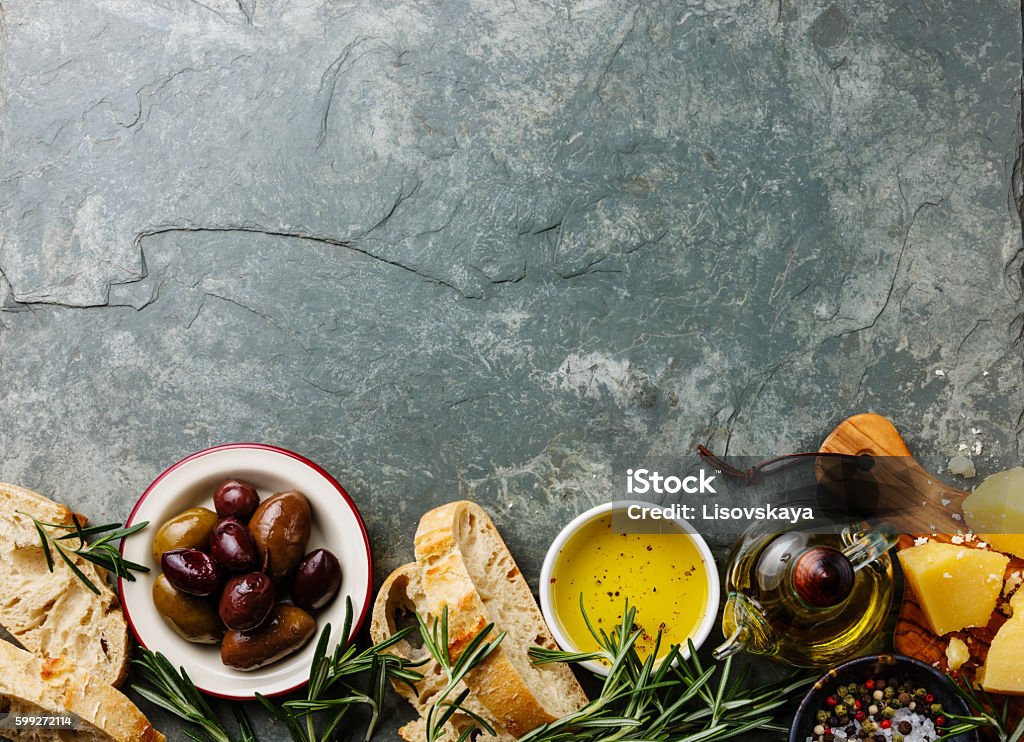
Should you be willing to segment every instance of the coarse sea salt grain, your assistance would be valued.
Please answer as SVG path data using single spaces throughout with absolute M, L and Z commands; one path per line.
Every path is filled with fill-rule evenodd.
M 914 542 L 915 546 L 921 546 L 925 544 L 929 543 L 930 539 L 921 535 L 920 537 L 915 538 Z
M 934 723 L 929 719 L 906 708 L 902 708 L 896 711 L 892 719 L 892 727 L 888 729 L 877 729 L 874 734 L 882 734 L 887 741 L 891 741 L 896 733 L 900 721 L 908 721 L 912 726 L 912 732 L 902 735 L 904 742 L 933 742 L 938 736 Z M 831 730 L 836 742 L 844 742 L 848 739 L 853 740 L 859 740 L 860 722 L 854 720 L 853 725 L 856 730 L 852 736 L 848 736 L 845 728 L 835 728 Z M 816 742 L 817 738 L 809 735 L 804 742 Z
M 955 535 L 951 537 L 951 543 L 955 545 L 960 545 L 964 543 L 964 537 L 960 535 Z
M 947 470 L 952 474 L 968 479 L 974 478 L 977 472 L 974 464 L 971 458 L 961 455 L 956 455 L 950 459 L 947 465 Z M 965 444 L 959 449 L 962 451 L 968 450 Z

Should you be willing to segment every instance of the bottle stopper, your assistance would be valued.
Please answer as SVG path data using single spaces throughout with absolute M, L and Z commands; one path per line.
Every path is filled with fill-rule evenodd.
M 818 546 L 807 550 L 797 560 L 793 567 L 792 582 L 797 595 L 808 605 L 817 608 L 827 608 L 835 606 L 845 601 L 852 591 L 855 579 L 855 571 L 849 559 L 840 550 L 825 546 Z

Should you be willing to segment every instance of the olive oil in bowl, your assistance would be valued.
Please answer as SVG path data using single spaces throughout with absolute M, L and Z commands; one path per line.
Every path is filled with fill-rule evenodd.
M 710 632 L 719 601 L 717 572 L 706 543 L 688 525 L 666 520 L 664 533 L 626 533 L 614 523 L 610 504 L 585 513 L 566 527 L 552 546 L 542 572 L 542 608 L 558 643 L 567 651 L 594 651 L 600 648 L 588 628 L 581 610 L 581 602 L 594 629 L 611 633 L 621 622 L 626 601 L 636 609 L 636 627 L 642 632 L 635 646 L 642 661 L 654 651 L 659 630 L 662 634 L 658 658 L 666 656 L 672 645 L 680 645 L 685 654 L 689 639 L 698 646 Z M 599 663 L 584 663 L 596 673 L 607 669 Z

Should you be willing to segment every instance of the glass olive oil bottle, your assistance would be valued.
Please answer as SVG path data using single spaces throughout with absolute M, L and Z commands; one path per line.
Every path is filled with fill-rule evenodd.
M 838 533 L 773 532 L 763 523 L 750 528 L 733 549 L 726 572 L 727 601 L 721 625 L 726 641 L 714 653 L 720 659 L 742 650 L 771 657 L 801 667 L 831 667 L 858 654 L 877 638 L 888 616 L 893 597 L 893 567 L 887 552 L 895 543 L 896 535 L 885 531 L 858 532 L 853 525 Z

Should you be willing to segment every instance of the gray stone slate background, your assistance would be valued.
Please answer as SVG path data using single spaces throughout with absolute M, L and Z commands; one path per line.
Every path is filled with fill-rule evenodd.
M 333 472 L 359 503 L 373 538 L 378 580 L 411 556 L 414 525 L 425 508 L 461 496 L 487 505 L 531 581 L 550 539 L 570 517 L 609 493 L 611 461 L 634 456 L 673 456 L 703 442 L 722 452 L 756 455 L 812 448 L 846 414 L 870 409 L 889 415 L 933 469 L 966 448 L 983 475 L 1021 461 L 1021 225 L 1016 209 L 1021 70 L 1021 7 L 1011 0 L 649 0 L 381 0 L 376 2 L 291 0 L 3 0 L 0 6 L 0 478 L 49 493 L 100 520 L 124 518 L 141 491 L 165 467 L 194 450 L 232 440 L 262 440 L 303 452 Z M 408 711 L 395 703 L 381 739 L 390 739 Z M 181 740 L 181 726 L 154 711 L 156 725 Z M 265 740 L 282 736 L 257 710 Z

